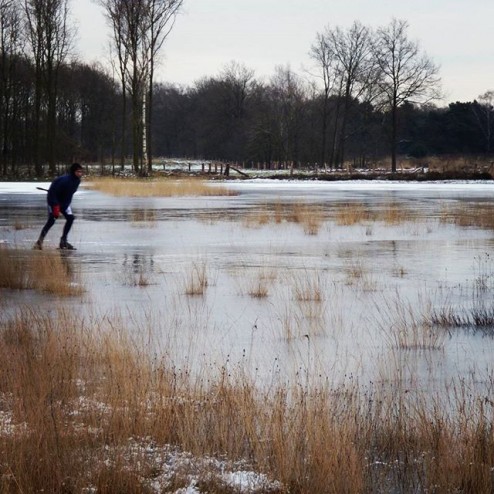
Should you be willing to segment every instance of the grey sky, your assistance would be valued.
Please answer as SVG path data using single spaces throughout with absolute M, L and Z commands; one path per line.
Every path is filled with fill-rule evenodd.
M 308 53 L 317 33 L 329 26 L 349 27 L 355 19 L 373 28 L 389 23 L 393 17 L 409 21 L 409 37 L 419 42 L 421 47 L 440 67 L 445 102 L 472 100 L 488 90 L 494 89 L 494 37 L 490 23 L 494 16 L 494 1 L 488 0 L 313 0 L 185 0 L 183 9 L 163 48 L 161 64 L 157 77 L 161 81 L 190 85 L 202 77 L 217 75 L 230 61 L 236 61 L 254 70 L 257 78 L 268 79 L 273 75 L 277 65 L 289 65 L 292 70 L 302 75 L 311 64 Z M 92 0 L 73 0 L 72 11 L 78 25 L 78 39 L 77 48 L 80 58 L 87 61 L 99 60 L 104 62 L 108 57 L 109 36 L 102 11 Z

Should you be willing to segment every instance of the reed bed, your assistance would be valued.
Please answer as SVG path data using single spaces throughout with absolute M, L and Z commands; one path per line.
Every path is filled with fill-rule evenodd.
M 372 217 L 370 212 L 363 204 L 359 203 L 353 204 L 347 204 L 337 205 L 334 209 L 333 213 L 335 217 L 337 224 L 341 226 L 344 225 L 348 226 L 362 223 L 371 221 Z
M 381 222 L 390 227 L 408 222 L 417 222 L 420 218 L 420 213 L 412 210 L 401 204 L 390 201 L 378 209 L 371 209 L 362 203 L 348 203 L 332 205 L 327 211 L 322 205 L 299 202 L 291 204 L 276 203 L 272 205 L 266 205 L 261 209 L 253 211 L 246 215 L 243 221 L 244 226 L 252 228 L 264 226 L 270 224 L 281 224 L 285 222 L 299 224 L 303 227 L 305 235 L 317 235 L 325 221 L 330 218 L 334 220 L 338 226 L 349 226 L 361 224 L 367 224 L 368 229 L 367 236 L 372 234 L 372 223 Z
M 451 223 L 461 227 L 476 227 L 489 230 L 494 230 L 494 205 L 488 203 L 474 204 L 465 203 L 460 206 L 452 207 L 444 207 L 440 214 L 440 221 L 444 223 Z
M 396 225 L 413 221 L 417 221 L 421 218 L 419 212 L 413 211 L 402 204 L 391 201 L 384 204 L 378 209 L 370 209 L 365 204 L 357 202 L 351 203 L 338 204 L 333 207 L 331 212 L 337 224 L 341 226 L 348 226 L 360 224 L 366 224 L 376 222 L 382 222 L 387 225 Z
M 256 228 L 271 224 L 293 223 L 301 225 L 306 235 L 317 236 L 325 219 L 323 210 L 320 206 L 303 203 L 297 203 L 286 205 L 276 202 L 273 206 L 267 205 L 262 209 L 251 212 L 245 216 L 243 223 L 246 228 Z
M 378 324 L 387 340 L 393 348 L 401 350 L 421 350 L 426 351 L 439 350 L 443 348 L 447 334 L 443 327 L 438 325 L 434 310 L 430 299 L 425 299 L 419 294 L 418 301 L 412 301 L 405 299 L 397 292 L 394 297 L 376 302 L 377 313 L 380 318 Z
M 50 252 L 28 251 L 0 246 L 0 288 L 5 288 L 17 290 L 25 290 L 29 289 L 60 296 L 75 296 L 83 293 L 84 289 L 80 282 L 80 277 L 73 267 L 70 259 L 64 252 Z
M 119 197 L 164 197 L 187 196 L 230 196 L 237 195 L 237 192 L 230 190 L 226 187 L 219 186 L 210 184 L 205 180 L 195 178 L 179 179 L 134 179 L 114 178 L 104 177 L 100 178 L 92 177 L 87 186 L 92 189 L 108 194 Z
M 493 490 L 494 441 L 492 404 L 484 397 L 473 398 L 467 387 L 451 389 L 449 403 L 442 403 L 431 397 L 424 401 L 398 389 L 377 385 L 372 389 L 361 389 L 354 383 L 334 389 L 326 384 L 308 381 L 258 388 L 241 369 L 219 368 L 211 374 L 193 374 L 160 357 L 126 332 L 120 320 L 76 317 L 66 311 L 50 316 L 24 309 L 0 325 L 0 409 L 0 492 L 108 492 L 193 492 L 322 493 L 462 492 L 489 493 Z M 247 486 L 232 485 L 231 480 L 248 472 L 258 480 Z

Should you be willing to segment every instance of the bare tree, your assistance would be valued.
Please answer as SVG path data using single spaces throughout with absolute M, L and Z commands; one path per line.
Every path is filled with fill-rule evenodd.
M 327 33 L 317 33 L 315 42 L 311 47 L 309 55 L 318 65 L 320 70 L 319 75 L 323 82 L 322 99 L 322 123 L 321 156 L 321 165 L 325 167 L 327 154 L 327 141 L 329 114 L 329 99 L 332 91 L 335 85 L 337 70 L 336 71 L 337 60 L 334 51 L 328 41 Z
M 113 44 L 111 45 L 112 59 L 112 63 L 114 68 L 118 74 L 122 92 L 122 107 L 121 122 L 120 145 L 120 166 L 123 171 L 126 154 L 127 115 L 127 86 L 126 82 L 127 66 L 129 63 L 129 53 L 126 47 L 125 39 L 127 35 L 124 14 L 124 3 L 119 0 L 101 0 L 100 5 L 104 8 L 106 16 L 112 30 L 112 38 Z
M 143 34 L 149 26 L 143 24 L 146 17 L 146 0 L 101 0 L 101 4 L 104 8 L 108 21 L 111 26 L 113 47 L 117 57 L 116 63 L 122 88 L 122 96 L 123 100 L 122 109 L 121 160 L 121 165 L 123 169 L 126 151 L 126 137 L 127 99 L 128 95 L 131 101 L 132 117 L 131 123 L 132 131 L 132 143 L 133 167 L 135 171 L 139 172 L 143 157 L 142 152 L 143 117 L 143 104 L 146 75 L 146 65 L 143 59 L 144 47 Z
M 148 63 L 147 96 L 144 104 L 145 108 L 145 133 L 146 151 L 148 166 L 148 171 L 151 171 L 152 163 L 152 119 L 153 97 L 153 89 L 155 68 L 159 52 L 172 28 L 177 14 L 183 4 L 183 0 L 148 0 L 149 29 L 144 34 L 146 40 Z
M 478 97 L 472 108 L 476 121 L 481 132 L 485 143 L 485 151 L 490 154 L 491 150 L 494 121 L 494 91 L 491 90 L 484 93 Z
M 391 159 L 392 171 L 396 172 L 397 147 L 398 137 L 397 133 L 398 123 L 397 119 L 398 109 L 406 100 L 418 104 L 428 102 L 439 97 L 438 83 L 439 85 L 438 68 L 426 54 L 421 52 L 418 43 L 408 39 L 407 35 L 408 23 L 403 20 L 393 19 L 389 25 L 378 29 L 373 45 L 373 53 L 379 72 L 379 88 L 384 106 L 391 112 Z
M 375 78 L 374 62 L 371 56 L 371 37 L 369 28 L 355 21 L 350 28 L 345 31 L 338 27 L 333 30 L 327 30 L 326 37 L 337 62 L 337 69 L 336 73 L 339 80 L 338 87 L 340 91 L 339 96 L 343 101 L 342 115 L 340 125 L 335 125 L 334 156 L 336 165 L 342 165 L 344 161 L 348 117 L 352 100 L 358 100 L 364 96 L 370 94 Z
M 100 0 L 113 31 L 113 42 L 116 53 L 124 101 L 124 119 L 127 93 L 131 98 L 132 116 L 133 167 L 136 172 L 143 173 L 144 169 L 143 164 L 146 159 L 148 171 L 151 169 L 152 148 L 151 143 L 151 126 L 154 73 L 158 54 L 172 27 L 175 16 L 182 4 L 183 0 Z M 124 148 L 125 132 L 125 121 L 123 121 L 122 132 L 122 148 Z M 124 157 L 122 152 L 122 165 Z
M 21 25 L 21 19 L 15 0 L 0 0 L 0 169 L 5 176 L 7 172 L 9 150 L 12 150 L 13 145 L 12 140 L 12 134 L 14 123 L 14 114 L 13 110 L 14 98 L 15 73 L 16 63 L 22 50 Z M 11 165 L 14 166 L 14 157 L 11 155 Z
M 42 105 L 46 107 L 45 131 L 46 135 L 46 155 L 52 175 L 56 172 L 55 151 L 57 122 L 56 121 L 56 106 L 58 87 L 58 78 L 61 65 L 66 61 L 72 42 L 72 33 L 68 24 L 68 0 L 24 0 L 28 39 L 35 68 L 35 111 L 34 154 L 36 174 L 41 176 L 42 168 L 40 149 L 41 139 L 40 130 Z
M 302 79 L 293 72 L 289 66 L 277 66 L 275 69 L 275 75 L 272 77 L 269 88 L 272 107 L 272 117 L 274 120 L 274 140 L 273 145 L 276 150 L 275 159 L 286 162 L 291 161 L 298 161 L 300 152 L 301 140 L 301 133 L 303 122 L 304 104 L 306 100 L 307 88 L 303 83 Z

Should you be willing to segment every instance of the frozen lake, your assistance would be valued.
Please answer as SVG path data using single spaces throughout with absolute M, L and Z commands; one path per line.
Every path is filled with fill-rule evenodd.
M 493 313 L 494 264 L 492 258 L 494 231 L 478 224 L 455 221 L 462 211 L 476 212 L 493 207 L 493 183 L 290 182 L 286 181 L 252 180 L 220 183 L 239 194 L 225 197 L 117 198 L 88 189 L 86 181 L 74 198 L 73 207 L 76 219 L 69 241 L 79 250 L 61 254 L 86 289 L 83 296 L 64 300 L 29 292 L 0 291 L 5 312 L 25 304 L 38 306 L 42 311 L 53 311 L 56 306 L 68 307 L 86 317 L 112 317 L 132 332 L 155 341 L 154 351 L 179 367 L 199 371 L 224 368 L 232 372 L 248 372 L 263 385 L 281 381 L 323 380 L 333 384 L 351 382 L 366 385 L 392 384 L 420 392 L 445 389 L 453 382 L 472 383 L 476 392 L 490 391 L 493 380 L 494 330 L 490 327 L 426 327 L 425 321 L 434 313 L 464 314 L 476 308 Z M 30 250 L 46 218 L 45 193 L 35 188 L 50 184 L 0 183 L 0 242 L 17 249 L 18 255 L 36 255 Z M 58 221 L 45 241 L 46 249 L 56 249 L 64 221 Z

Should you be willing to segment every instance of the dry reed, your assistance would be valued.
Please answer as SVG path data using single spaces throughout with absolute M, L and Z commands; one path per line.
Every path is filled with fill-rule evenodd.
M 0 246 L 0 287 L 11 289 L 32 289 L 60 296 L 71 296 L 80 295 L 84 290 L 80 282 L 78 273 L 74 271 L 70 257 L 63 252 L 39 252 L 8 248 Z
M 102 178 L 91 178 L 87 185 L 91 189 L 116 196 L 135 197 L 162 197 L 185 196 L 228 196 L 237 195 L 237 192 L 230 190 L 226 187 L 208 184 L 208 182 L 204 180 L 194 178 L 180 179 L 133 179 L 111 178 L 104 177 Z
M 346 226 L 353 225 L 365 222 L 370 221 L 371 217 L 370 212 L 366 209 L 364 205 L 359 203 L 349 204 L 337 205 L 334 209 L 334 213 L 337 225 Z
M 186 274 L 185 283 L 185 294 L 192 296 L 204 295 L 206 289 L 208 285 L 208 275 L 207 266 L 205 262 L 201 262 L 197 263 L 193 263 Z
M 0 492 L 171 492 L 189 487 L 192 473 L 202 492 L 326 492 L 330 493 L 419 492 L 461 492 L 490 493 L 494 487 L 491 469 L 494 462 L 493 407 L 482 398 L 476 399 L 467 390 L 453 389 L 448 407 L 381 388 L 363 392 L 356 386 L 333 389 L 326 385 L 277 385 L 265 390 L 255 387 L 244 373 L 222 370 L 215 376 L 195 376 L 153 356 L 155 351 L 131 339 L 118 320 L 81 320 L 65 312 L 52 317 L 25 310 L 0 325 L 0 372 L 1 434 Z M 271 480 L 257 490 L 240 490 L 228 485 L 217 463 L 221 459 L 230 465 L 243 460 L 238 469 L 254 468 Z M 186 460 L 177 465 L 179 456 Z
M 440 215 L 440 221 L 447 223 L 452 223 L 462 227 L 476 227 L 489 230 L 494 230 L 494 205 L 487 203 L 478 204 L 462 203 L 461 206 L 449 207 L 444 207 Z
M 262 209 L 253 211 L 245 215 L 243 222 L 244 226 L 250 228 L 257 228 L 271 223 L 280 224 L 284 222 L 295 223 L 301 225 L 306 235 L 317 235 L 324 221 L 324 210 L 319 206 L 297 202 L 293 204 L 283 205 L 278 202 L 271 206 L 265 205 Z
M 293 285 L 293 290 L 295 299 L 300 302 L 306 302 L 310 301 L 315 302 L 322 302 L 324 289 L 321 277 L 317 272 L 309 272 L 308 270 L 304 270 L 302 275 L 294 278 Z
M 333 215 L 337 224 L 341 226 L 348 226 L 373 222 L 382 222 L 387 225 L 395 225 L 412 221 L 417 221 L 419 218 L 419 212 L 411 210 L 405 206 L 391 201 L 383 204 L 378 208 L 372 210 L 362 203 L 354 203 L 340 204 L 333 207 Z M 367 230 L 366 235 L 372 235 L 372 230 Z
M 267 267 L 263 267 L 256 270 L 253 274 L 248 277 L 246 282 L 248 286 L 247 288 L 247 292 L 251 297 L 260 299 L 263 298 L 268 297 L 271 288 L 273 284 L 277 277 L 277 274 L 275 270 Z
M 414 303 L 401 297 L 397 292 L 394 298 L 383 300 L 376 304 L 377 313 L 380 317 L 379 326 L 390 343 L 393 348 L 404 350 L 439 350 L 443 348 L 447 333 L 434 322 L 432 304 L 431 300 L 424 299 L 419 294 L 419 300 Z M 415 307 L 421 307 L 420 311 Z

